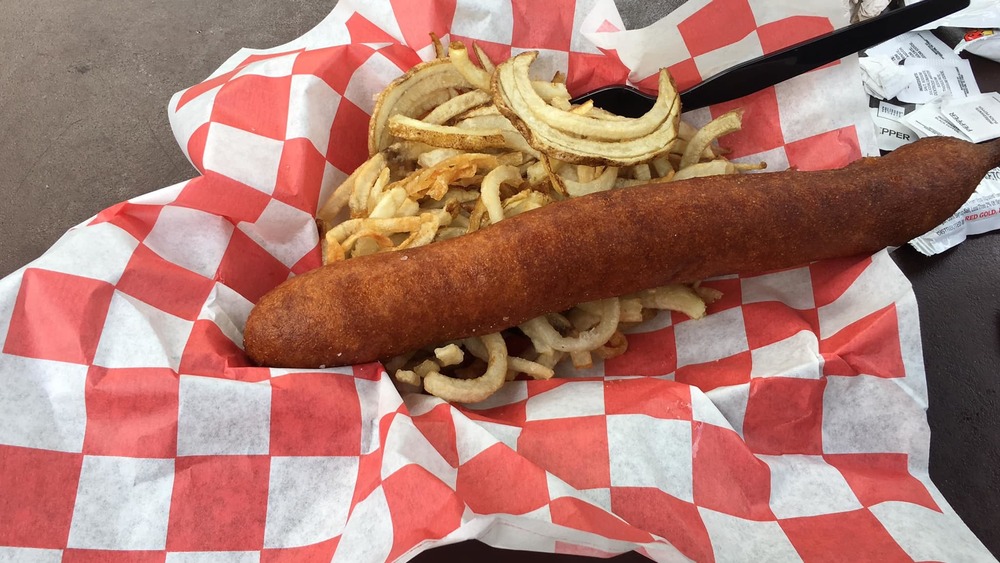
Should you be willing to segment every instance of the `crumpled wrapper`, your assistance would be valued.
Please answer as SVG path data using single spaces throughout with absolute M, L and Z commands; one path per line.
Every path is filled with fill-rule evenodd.
M 647 86 L 659 65 L 669 67 L 683 89 L 731 64 L 846 24 L 842 3 L 691 1 L 647 30 L 627 31 L 609 0 L 342 1 L 317 28 L 283 47 L 234 54 L 211 78 L 174 96 L 168 109 L 175 136 L 201 176 L 111 207 L 67 233 L 44 255 L 0 283 L 0 559 L 134 561 L 405 560 L 436 546 L 473 538 L 503 548 L 604 556 L 635 550 L 657 560 L 982 560 L 991 557 L 928 479 L 927 397 L 914 293 L 887 255 L 830 261 L 755 277 L 724 277 L 704 282 L 725 294 L 699 322 L 666 312 L 631 331 L 628 354 L 551 381 L 513 381 L 484 403 L 463 406 L 422 395 L 401 396 L 378 363 L 316 371 L 252 367 L 241 350 L 241 330 L 254 301 L 279 282 L 321 264 L 313 216 L 319 202 L 366 156 L 365 134 L 374 94 L 410 66 L 432 55 L 428 31 L 448 39 L 476 40 L 496 59 L 533 47 L 541 50 L 540 73 L 567 67 L 572 93 L 623 80 Z M 876 151 L 856 59 L 850 57 L 749 97 L 685 115 L 696 126 L 736 106 L 745 108 L 745 129 L 723 140 L 736 160 L 766 160 L 770 169 L 835 167 Z

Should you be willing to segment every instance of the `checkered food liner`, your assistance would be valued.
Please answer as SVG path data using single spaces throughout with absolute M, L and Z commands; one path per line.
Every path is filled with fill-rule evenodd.
M 427 31 L 448 39 L 475 40 L 496 59 L 536 47 L 547 70 L 566 68 L 573 93 L 621 80 L 645 85 L 659 66 L 668 66 L 683 88 L 733 63 L 846 24 L 846 10 L 838 0 L 806 3 L 768 0 L 693 0 L 647 30 L 627 31 L 610 0 L 341 0 L 331 14 L 311 32 L 274 50 L 238 52 L 211 77 L 173 97 L 168 113 L 180 145 L 201 174 L 196 178 L 108 208 L 66 234 L 44 255 L 0 283 L 0 560 L 201 561 L 402 561 L 432 547 L 473 538 L 498 547 L 601 556 L 636 550 L 656 560 L 982 560 L 990 557 L 929 480 L 926 393 L 914 294 L 887 255 L 831 261 L 755 277 L 725 277 L 705 282 L 725 293 L 701 321 L 666 312 L 632 331 L 628 354 L 551 381 L 514 381 L 485 403 L 463 407 L 422 395 L 400 396 L 378 363 L 317 371 L 252 367 L 241 350 L 241 330 L 253 302 L 287 277 L 320 266 L 313 216 L 318 204 L 366 155 L 366 128 L 374 94 L 416 62 L 433 56 Z M 735 106 L 745 107 L 745 130 L 724 140 L 736 159 L 767 161 L 771 169 L 835 167 L 876 150 L 855 59 L 848 58 L 749 97 L 686 115 L 697 126 Z

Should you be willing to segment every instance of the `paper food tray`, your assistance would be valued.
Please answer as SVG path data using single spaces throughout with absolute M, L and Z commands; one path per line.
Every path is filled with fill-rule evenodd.
M 401 396 L 378 364 L 319 370 L 289 370 L 252 367 L 241 350 L 241 330 L 254 301 L 281 281 L 321 264 L 313 216 L 318 203 L 366 156 L 366 131 L 374 94 L 412 65 L 433 55 L 428 34 L 479 42 L 495 59 L 537 47 L 542 70 L 567 69 L 571 93 L 626 79 L 643 86 L 660 65 L 670 68 L 682 89 L 733 63 L 846 24 L 842 2 L 691 1 L 648 30 L 626 31 L 612 1 L 372 1 L 342 0 L 321 25 L 290 44 L 266 51 L 240 51 L 204 82 L 177 94 L 168 106 L 173 132 L 201 176 L 112 207 L 69 232 L 44 255 L 0 283 L 0 559 L 41 561 L 90 556 L 106 561 L 405 560 L 430 547 L 475 538 L 498 547 L 604 556 L 635 550 L 659 561 L 982 560 L 991 556 L 955 514 L 927 476 L 929 434 L 917 307 L 910 285 L 884 252 L 869 258 L 831 261 L 757 277 L 725 277 L 705 283 L 725 293 L 700 322 L 666 312 L 631 332 L 628 354 L 552 381 L 512 381 L 485 403 L 461 407 L 424 395 Z M 746 98 L 685 115 L 696 126 L 736 106 L 745 108 L 744 130 L 723 140 L 736 160 L 765 160 L 771 170 L 833 168 L 877 151 L 855 58 L 848 58 Z

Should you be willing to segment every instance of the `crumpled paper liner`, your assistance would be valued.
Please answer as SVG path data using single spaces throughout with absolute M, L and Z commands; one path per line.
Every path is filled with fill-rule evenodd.
M 515 381 L 484 403 L 462 407 L 421 395 L 401 396 L 377 363 L 316 371 L 251 367 L 240 349 L 242 326 L 254 301 L 279 282 L 321 263 L 312 216 L 318 204 L 366 155 L 365 133 L 373 95 L 412 64 L 432 55 L 427 31 L 448 39 L 477 39 L 494 58 L 539 47 L 543 66 L 568 69 L 573 93 L 623 79 L 644 86 L 659 64 L 669 66 L 682 88 L 736 62 L 846 23 L 841 3 L 694 1 L 647 30 L 625 31 L 613 3 L 603 0 L 515 1 L 342 2 L 308 34 L 275 50 L 238 52 L 209 79 L 174 96 L 168 112 L 178 141 L 202 176 L 108 208 L 64 236 L 45 255 L 0 282 L 0 556 L 16 559 L 96 556 L 105 560 L 403 560 L 437 545 L 475 538 L 497 547 L 604 556 L 636 549 L 655 560 L 979 560 L 990 557 L 927 478 L 926 394 L 915 300 L 909 284 L 886 255 L 824 262 L 757 277 L 725 277 L 705 282 L 726 295 L 700 322 L 667 312 L 632 331 L 628 354 L 552 381 Z M 745 130 L 724 139 L 735 159 L 767 161 L 770 168 L 834 168 L 876 150 L 855 59 L 849 58 L 741 100 L 686 115 L 697 126 L 735 106 L 745 107 Z

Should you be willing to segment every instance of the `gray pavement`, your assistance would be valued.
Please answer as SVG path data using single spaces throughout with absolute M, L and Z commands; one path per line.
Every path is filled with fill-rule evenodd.
M 282 44 L 310 29 L 331 10 L 336 1 L 266 0 L 152 1 L 41 0 L 37 2 L 0 2 L 0 251 L 0 278 L 40 255 L 69 228 L 112 204 L 192 177 L 196 173 L 178 147 L 167 123 L 166 106 L 171 94 L 201 81 L 240 47 L 262 48 Z

